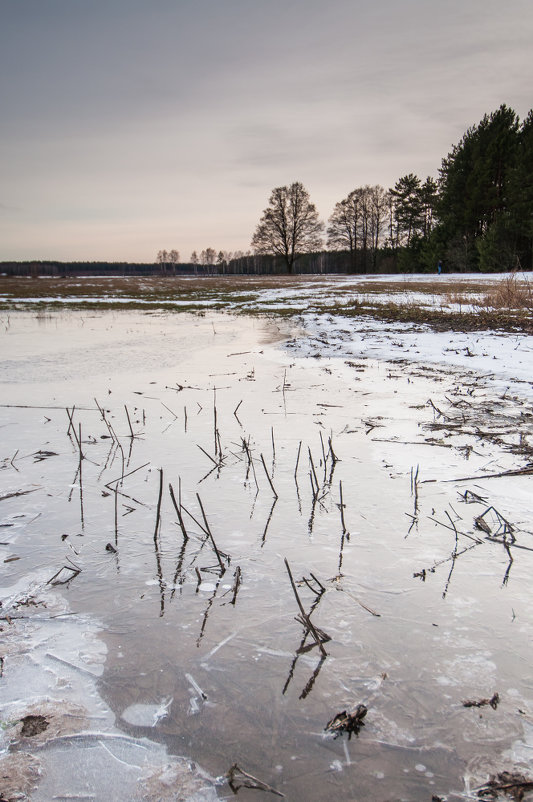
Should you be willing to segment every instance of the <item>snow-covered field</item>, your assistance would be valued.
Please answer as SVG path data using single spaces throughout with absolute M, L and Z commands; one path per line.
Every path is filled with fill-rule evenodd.
M 308 337 L 296 341 L 294 345 L 299 353 L 310 355 L 317 353 L 324 357 L 351 358 L 368 357 L 387 361 L 404 360 L 414 364 L 418 363 L 434 365 L 473 372 L 492 378 L 495 391 L 502 393 L 505 389 L 531 397 L 533 393 L 533 336 L 523 334 L 486 331 L 456 332 L 438 332 L 425 325 L 397 323 L 393 325 L 375 320 L 370 317 L 344 318 L 340 316 L 303 314 L 302 319 Z

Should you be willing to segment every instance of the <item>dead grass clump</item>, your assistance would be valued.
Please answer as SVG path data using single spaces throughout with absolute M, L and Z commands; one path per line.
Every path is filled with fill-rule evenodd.
M 444 305 L 448 306 L 451 305 L 455 305 L 461 307 L 464 305 L 471 304 L 473 300 L 466 293 L 460 292 L 451 292 L 444 295 Z
M 504 278 L 489 291 L 483 298 L 482 305 L 486 307 L 501 309 L 533 309 L 533 284 L 525 277 L 519 278 L 516 272 Z
M 366 316 L 385 321 L 427 325 L 438 331 L 477 331 L 493 329 L 495 330 L 533 333 L 533 319 L 528 309 L 495 309 L 490 307 L 480 306 L 471 311 L 460 310 L 432 309 L 414 304 L 397 304 L 390 302 L 383 304 L 349 302 L 342 307 L 330 308 L 316 306 L 313 311 L 317 313 L 341 314 L 347 317 L 355 317 Z

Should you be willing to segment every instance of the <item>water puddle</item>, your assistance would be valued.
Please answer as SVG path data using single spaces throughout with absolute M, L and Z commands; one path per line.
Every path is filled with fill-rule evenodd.
M 531 748 L 532 694 L 530 679 L 532 522 L 530 508 L 532 405 L 523 398 L 494 393 L 489 377 L 440 367 L 328 355 L 312 358 L 284 345 L 305 336 L 287 323 L 241 317 L 72 312 L 40 317 L 15 313 L 2 336 L 0 430 L 0 553 L 4 561 L 2 685 L 4 770 L 30 799 L 232 799 L 234 787 L 243 801 L 278 792 L 289 799 L 393 799 L 472 798 L 491 773 L 526 767 Z M 360 727 L 325 731 L 339 713 L 353 714 L 360 704 L 367 709 Z M 21 735 L 22 718 L 43 715 L 49 726 L 33 738 Z

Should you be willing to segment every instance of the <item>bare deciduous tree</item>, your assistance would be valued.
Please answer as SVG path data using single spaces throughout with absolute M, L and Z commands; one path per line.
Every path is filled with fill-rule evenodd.
M 156 260 L 157 262 L 161 267 L 162 270 L 166 264 L 168 260 L 168 252 L 165 250 L 159 250 L 157 254 L 157 258 Z
M 371 243 L 372 265 L 375 270 L 378 250 L 383 243 L 385 226 L 387 219 L 389 205 L 389 192 L 379 185 L 375 185 L 368 188 L 370 223 L 370 237 Z
M 200 258 L 200 263 L 207 266 L 215 264 L 216 255 L 216 251 L 212 248 L 208 248 L 201 251 Z
M 370 255 L 372 266 L 375 266 L 376 255 L 383 236 L 383 227 L 388 207 L 387 202 L 388 195 L 385 189 L 379 185 L 371 186 L 367 185 L 354 190 L 343 200 L 337 203 L 329 220 L 328 232 L 328 248 L 333 249 L 349 250 L 352 270 L 356 270 L 358 266 L 364 270 L 367 270 Z
M 354 260 L 358 243 L 360 216 L 360 200 L 358 191 L 354 190 L 344 199 L 336 204 L 332 214 L 329 219 L 329 223 L 327 231 L 328 241 L 328 247 L 333 250 L 334 249 L 348 250 L 352 256 L 352 260 Z
M 175 275 L 176 270 L 176 266 L 179 262 L 179 253 L 175 248 L 169 252 L 165 250 L 161 250 L 158 252 L 156 261 L 160 266 L 161 273 L 166 274 L 168 268 L 171 268 Z
M 232 258 L 232 253 L 228 251 L 224 251 L 220 250 L 217 256 L 217 264 L 219 271 L 225 274 L 227 270 L 229 264 Z
M 204 273 L 208 275 L 215 272 L 214 267 L 216 259 L 216 251 L 212 248 L 209 247 L 201 251 L 199 259 L 200 264 L 205 267 Z
M 316 208 L 310 201 L 308 193 L 299 181 L 288 186 L 278 187 L 272 191 L 269 201 L 269 205 L 264 211 L 252 239 L 252 248 L 256 254 L 274 254 L 282 257 L 287 267 L 288 272 L 292 272 L 294 263 L 301 254 L 319 250 L 322 248 L 321 234 L 324 226 L 319 220 Z

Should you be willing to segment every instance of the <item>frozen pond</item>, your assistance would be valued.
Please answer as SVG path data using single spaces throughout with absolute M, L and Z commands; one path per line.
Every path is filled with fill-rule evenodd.
M 232 799 L 225 775 L 233 764 L 264 783 L 263 791 L 240 788 L 241 800 L 273 797 L 271 787 L 290 800 L 382 800 L 477 799 L 474 789 L 505 768 L 526 771 L 533 746 L 533 692 L 531 680 L 532 592 L 531 440 L 533 425 L 530 385 L 513 385 L 507 358 L 501 378 L 477 372 L 463 361 L 426 363 L 397 349 L 371 351 L 343 324 L 338 340 L 326 321 L 307 321 L 313 337 L 292 323 L 208 313 L 202 316 L 90 311 L 11 314 L 0 334 L 1 430 L 0 513 L 5 646 L 0 691 L 6 759 L 17 759 L 31 799 Z M 59 708 L 68 713 L 50 736 L 24 737 L 15 724 L 30 710 L 52 719 Z M 361 704 L 369 710 L 358 733 L 335 737 L 324 728 L 338 713 Z M 289 563 L 305 614 L 300 612 L 285 563 Z M 65 771 L 72 759 L 83 771 Z M 235 783 L 255 782 L 237 773 Z

